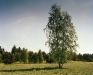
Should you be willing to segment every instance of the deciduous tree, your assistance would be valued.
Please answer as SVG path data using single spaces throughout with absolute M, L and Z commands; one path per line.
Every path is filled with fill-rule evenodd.
M 71 21 L 71 17 L 68 13 L 64 11 L 65 12 L 61 12 L 61 10 L 60 6 L 57 6 L 57 4 L 53 4 L 51 7 L 49 14 L 51 16 L 48 18 L 48 22 L 45 29 L 44 29 L 46 33 L 47 37 L 47 39 L 48 39 L 46 43 L 49 45 L 51 56 L 52 54 L 53 59 L 59 63 L 59 68 L 63 68 L 62 67 L 66 60 L 67 56 L 67 54 L 66 54 L 68 50 L 76 51 L 77 45 L 77 37 L 76 32 L 74 28 L 75 28 L 72 22 Z
M 21 50 L 21 58 L 22 62 L 27 63 L 28 59 L 28 53 L 27 49 L 23 48 L 23 50 Z
M 39 50 L 38 53 L 38 59 L 39 63 L 42 63 L 43 61 L 43 56 L 41 50 Z
M 29 63 L 33 63 L 33 53 L 34 55 L 33 51 L 29 51 L 28 53 L 28 57 Z
M 19 62 L 17 61 L 21 62 L 21 52 L 16 52 L 14 56 L 15 56 L 15 61 L 16 61 Z
M 33 63 L 38 63 L 38 54 L 39 53 L 35 52 L 32 57 L 33 61 Z
M 5 52 L 2 56 L 2 59 L 3 63 L 8 64 L 10 64 L 14 62 L 14 58 L 13 54 L 9 52 Z

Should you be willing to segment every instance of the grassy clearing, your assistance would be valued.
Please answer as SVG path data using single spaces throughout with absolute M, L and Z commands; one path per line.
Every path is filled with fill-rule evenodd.
M 69 62 L 65 64 L 64 63 L 63 69 L 59 69 L 55 67 L 57 67 L 57 64 L 12 64 L 10 65 L 0 64 L 0 75 L 93 75 L 93 62 L 77 62 L 76 60 L 76 62 L 71 61 Z

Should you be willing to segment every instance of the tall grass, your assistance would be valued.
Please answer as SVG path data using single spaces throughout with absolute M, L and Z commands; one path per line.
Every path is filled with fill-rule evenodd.
M 11 65 L 0 64 L 0 75 L 93 75 L 93 62 L 81 62 L 73 61 L 75 62 L 71 61 L 69 62 L 65 64 L 64 63 L 63 69 L 58 69 L 57 66 L 59 64 L 9 64 Z

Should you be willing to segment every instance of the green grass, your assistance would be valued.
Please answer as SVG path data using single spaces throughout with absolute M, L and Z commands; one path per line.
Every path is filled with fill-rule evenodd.
M 11 65 L 0 64 L 0 75 L 93 75 L 93 62 L 83 62 L 71 61 L 69 62 L 64 64 L 63 69 L 60 69 L 56 68 L 58 64 L 9 64 Z

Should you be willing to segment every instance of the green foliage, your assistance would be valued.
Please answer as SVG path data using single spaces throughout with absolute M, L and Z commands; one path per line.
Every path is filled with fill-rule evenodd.
M 71 57 L 72 58 L 67 60 L 79 61 L 80 61 L 93 62 L 93 54 L 87 54 L 89 53 L 82 54 L 78 53 L 80 54 L 76 54 L 75 52 L 71 52 Z M 68 54 L 68 55 L 68 59 L 70 56 L 69 57 L 70 54 Z
M 93 60 L 92 54 L 88 54 L 88 52 L 86 55 L 86 53 L 82 55 L 82 60 L 80 61 L 84 60 L 82 61 L 92 62 Z
M 21 52 L 21 48 L 19 48 L 21 47 L 17 48 L 17 52 Z
M 2 55 L 3 63 L 8 64 L 10 64 L 14 62 L 14 57 L 12 53 L 6 52 Z
M 4 49 L 3 47 L 2 49 L 0 45 L 0 53 L 2 54 L 6 51 Z
M 28 53 L 27 49 L 23 48 L 23 50 L 21 50 L 21 58 L 22 62 L 27 63 L 28 59 Z
M 43 61 L 43 56 L 41 50 L 39 50 L 38 53 L 38 59 L 39 63 L 42 63 Z
M 66 12 L 61 12 L 61 10 L 60 6 L 58 6 L 55 4 L 54 3 L 51 7 L 50 12 L 49 11 L 50 16 L 48 21 L 48 25 L 47 23 L 45 30 L 47 35 L 47 44 L 49 45 L 51 56 L 52 54 L 53 59 L 57 61 L 58 63 L 59 61 L 59 67 L 61 62 L 63 65 L 66 61 L 67 55 L 67 51 L 72 50 L 72 51 L 76 51 L 77 45 L 77 41 L 76 43 L 77 37 L 72 21 L 71 23 L 71 16 Z
M 46 61 L 47 56 L 46 52 L 43 51 L 42 53 L 44 61 L 45 59 Z
M 32 57 L 33 63 L 38 63 L 38 54 L 39 53 L 35 52 Z
M 19 48 L 16 48 L 15 54 L 14 52 L 13 54 L 8 52 L 4 52 L 4 49 L 0 47 L 1 51 L 0 56 L 0 60 L 1 64 L 3 61 L 3 63 L 10 64 L 14 62 L 19 62 L 28 63 L 26 62 L 31 63 L 42 63 L 43 61 L 43 60 L 47 62 L 45 63 L 51 63 L 55 62 L 56 64 L 56 62 L 53 57 L 53 55 L 50 51 L 50 53 L 45 53 L 43 50 L 43 53 L 40 49 L 37 54 L 37 52 L 34 53 L 33 51 L 29 51 L 28 53 L 27 49 L 23 48 L 22 50 L 19 46 Z M 72 50 L 67 50 L 66 52 L 66 56 L 67 60 L 80 61 L 93 62 L 93 54 L 87 54 L 89 53 L 85 54 L 79 54 L 81 53 L 77 54 L 76 53 L 76 52 Z M 64 60 L 66 60 L 65 58 Z
M 47 63 L 51 63 L 55 62 L 49 55 L 49 53 L 45 53 L 44 50 L 42 53 L 43 57 L 46 62 Z
M 31 51 L 28 52 L 28 57 L 29 63 L 33 63 L 33 54 L 35 54 Z
M 15 62 L 19 62 L 17 61 L 21 62 L 21 48 L 20 47 L 18 48 L 17 49 L 15 45 L 14 45 L 11 52 L 13 54 L 15 58 Z
M 18 62 L 18 61 L 21 62 L 21 52 L 19 52 L 17 53 L 16 51 L 15 56 L 15 61 Z
M 2 61 L 2 54 L 0 52 L 0 64 Z
M 67 50 L 67 60 L 71 60 L 76 61 L 77 60 L 77 56 L 76 52 L 72 52 L 70 49 L 68 52 Z
M 83 61 L 83 55 L 79 53 L 78 56 L 77 56 L 79 61 Z
M 39 59 L 38 58 L 38 53 L 36 51 L 35 53 L 31 51 L 29 51 L 28 54 L 29 56 L 28 57 L 29 63 L 38 63 Z
M 72 60 L 74 61 L 77 61 L 77 55 L 74 51 L 73 54 Z
M 14 54 L 17 52 L 17 49 L 15 45 L 14 45 L 12 49 L 11 53 Z

